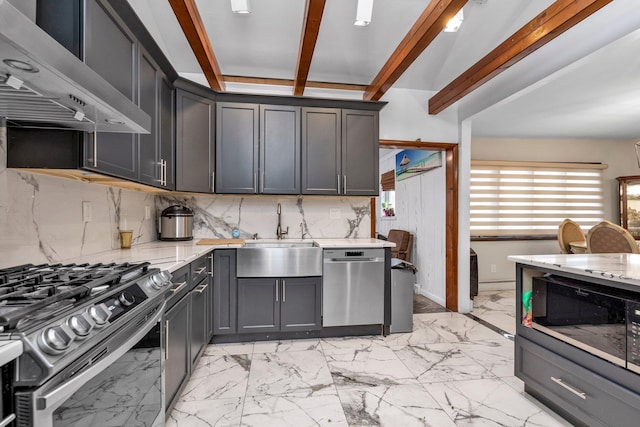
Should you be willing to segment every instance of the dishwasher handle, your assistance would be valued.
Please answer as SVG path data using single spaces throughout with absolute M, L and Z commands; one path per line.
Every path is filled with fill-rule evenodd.
M 369 258 L 325 258 L 324 261 L 326 263 L 334 263 L 355 262 L 359 263 L 372 262 L 384 262 L 384 258 L 382 257 L 371 257 Z

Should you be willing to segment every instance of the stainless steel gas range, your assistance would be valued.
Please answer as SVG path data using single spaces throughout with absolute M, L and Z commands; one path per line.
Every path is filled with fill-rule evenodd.
M 10 408 L 17 416 L 15 423 L 16 427 L 83 426 L 159 426 L 164 425 L 164 328 L 162 320 L 166 293 L 169 289 L 171 274 L 150 268 L 147 263 L 124 264 L 65 265 L 26 265 L 0 270 L 0 340 L 22 340 L 25 352 L 14 362 L 3 367 L 3 408 Z

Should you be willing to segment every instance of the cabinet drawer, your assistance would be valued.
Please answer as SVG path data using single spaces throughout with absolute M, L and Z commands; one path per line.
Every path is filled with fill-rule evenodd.
M 194 261 L 190 264 L 191 270 L 191 288 L 195 288 L 196 285 L 200 283 L 203 279 L 207 278 L 210 259 L 206 256 L 202 256 Z
M 190 276 L 190 269 L 189 264 L 179 269 L 172 273 L 172 278 L 171 280 L 172 284 L 171 289 L 167 297 L 167 311 L 180 300 L 184 296 L 189 292 Z
M 590 426 L 607 425 L 620 427 L 627 426 L 637 426 L 640 415 L 640 396 L 593 372 L 528 340 L 518 337 L 516 348 L 516 362 L 517 376 L 524 380 L 526 385 L 541 393 L 545 399 L 559 407 L 581 421 Z M 636 375 L 630 371 L 629 375 Z

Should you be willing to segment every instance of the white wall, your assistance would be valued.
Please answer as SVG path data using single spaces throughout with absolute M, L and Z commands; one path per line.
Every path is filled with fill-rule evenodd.
M 379 232 L 386 235 L 388 231 L 393 228 L 406 230 L 414 234 L 414 243 L 412 259 L 417 268 L 416 280 L 418 292 L 445 306 L 446 286 L 445 230 L 446 214 L 445 166 L 396 183 L 396 220 L 381 220 L 377 218 L 376 227 Z M 390 89 L 381 100 L 390 103 L 380 111 L 380 138 L 385 139 L 414 141 L 418 138 L 425 142 L 458 142 L 457 109 L 451 108 L 436 116 L 428 115 L 428 100 L 435 92 L 401 89 Z M 380 159 L 380 174 L 395 168 L 395 151 Z M 468 275 L 462 275 L 458 284 L 460 292 L 468 292 Z
M 505 139 L 473 138 L 471 146 L 471 155 L 473 160 L 499 160 L 555 162 L 600 162 L 609 166 L 603 172 L 605 218 L 613 222 L 619 222 L 619 212 L 618 189 L 616 177 L 640 174 L 634 148 L 634 141 L 607 140 Z M 544 241 L 475 242 L 471 242 L 471 246 L 478 254 L 480 289 L 500 288 L 504 285 L 495 282 L 513 281 L 515 272 L 513 263 L 507 260 L 507 255 L 559 253 L 559 248 L 556 240 Z M 495 272 L 491 272 L 491 263 L 496 266 Z
M 414 242 L 411 260 L 417 267 L 416 282 L 416 291 L 442 305 L 446 305 L 446 283 L 445 236 L 446 206 L 444 202 L 446 194 L 445 179 L 445 167 L 443 166 L 411 178 L 396 182 L 396 200 L 395 209 L 396 215 L 395 219 L 377 218 L 377 230 L 382 234 L 387 235 L 390 229 L 399 229 L 411 232 L 414 236 Z M 395 151 L 380 160 L 380 171 L 394 170 L 395 162 Z

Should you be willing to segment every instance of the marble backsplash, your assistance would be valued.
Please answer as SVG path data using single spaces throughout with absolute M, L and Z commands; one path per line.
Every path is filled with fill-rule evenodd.
M 277 204 L 281 204 L 281 225 L 283 230 L 290 228 L 285 238 L 369 238 L 371 221 L 370 212 L 370 197 L 347 197 L 343 198 L 311 196 L 255 196 L 205 195 L 163 194 L 156 197 L 156 209 L 159 214 L 165 208 L 174 204 L 186 206 L 194 211 L 194 238 L 231 238 L 233 229 L 237 228 L 240 233 L 240 238 L 251 239 L 255 233 L 260 238 L 271 239 L 276 238 L 277 220 Z
M 23 170 L 4 169 L 0 174 L 0 268 L 27 263 L 56 263 L 82 256 L 119 248 L 119 228 L 133 230 L 133 245 L 157 240 L 156 218 L 164 208 L 173 204 L 186 205 L 194 211 L 194 238 L 231 238 L 233 229 L 238 228 L 241 238 L 250 239 L 255 233 L 260 238 L 276 238 L 277 204 L 282 206 L 281 222 L 283 230 L 290 229 L 286 238 L 368 238 L 370 230 L 370 199 L 366 197 L 347 198 L 278 196 L 269 197 L 261 196 L 195 195 L 157 195 L 115 188 L 27 172 Z M 91 203 L 91 221 L 84 221 L 82 204 L 87 201 Z M 145 206 L 149 206 L 151 217 L 145 220 Z
M 82 182 L 11 169 L 0 169 L 0 268 L 27 263 L 55 263 L 83 255 L 119 248 L 119 227 L 133 230 L 133 244 L 148 242 L 157 239 L 155 227 L 155 195 Z M 82 202 L 91 202 L 91 221 L 83 221 Z M 150 219 L 145 220 L 145 206 L 149 206 L 151 213 Z

